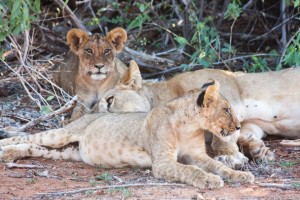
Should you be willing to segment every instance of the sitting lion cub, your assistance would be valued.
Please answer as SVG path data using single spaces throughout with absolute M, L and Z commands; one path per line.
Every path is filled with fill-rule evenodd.
M 61 158 L 66 159 L 81 160 L 91 165 L 98 165 L 115 168 L 128 166 L 139 167 L 152 167 L 153 173 L 156 178 L 163 178 L 168 180 L 186 183 L 201 188 L 221 188 L 224 184 L 222 179 L 245 183 L 254 181 L 254 176 L 249 172 L 236 171 L 211 158 L 206 154 L 204 132 L 199 130 L 208 130 L 223 140 L 227 140 L 234 132 L 240 128 L 240 124 L 229 103 L 219 92 L 219 85 L 217 81 L 214 85 L 210 85 L 205 89 L 195 89 L 184 96 L 157 107 L 149 113 L 100 113 L 87 115 L 63 128 L 44 132 L 26 137 L 18 137 L 0 140 L 0 160 L 5 162 L 27 157 L 40 157 L 57 159 Z M 61 148 L 73 142 L 79 142 L 79 150 L 69 147 L 57 150 L 51 148 Z
M 79 29 L 71 29 L 67 34 L 67 41 L 70 46 L 71 51 L 68 60 L 64 66 L 59 66 L 62 68 L 54 76 L 55 82 L 63 88 L 67 92 L 72 95 L 76 94 L 78 97 L 80 102 L 78 107 L 74 109 L 71 120 L 77 119 L 83 114 L 87 112 L 94 104 L 98 100 L 102 97 L 103 93 L 116 85 L 120 78 L 127 68 L 115 55 L 122 50 L 127 38 L 127 34 L 125 30 L 121 28 L 115 28 L 109 32 L 106 36 L 101 35 L 97 33 L 90 36 L 85 32 Z

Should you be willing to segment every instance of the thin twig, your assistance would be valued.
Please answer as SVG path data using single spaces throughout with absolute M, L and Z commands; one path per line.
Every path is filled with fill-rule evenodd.
M 285 47 L 287 42 L 286 24 L 287 23 L 283 23 L 281 28 L 282 32 L 281 43 L 282 43 L 282 47 Z M 285 21 L 287 16 L 286 9 L 286 2 L 285 0 L 281 0 L 280 12 L 281 12 L 282 17 L 282 21 Z
M 97 190 L 115 188 L 119 188 L 136 187 L 141 187 L 145 186 L 147 187 L 164 186 L 174 186 L 183 187 L 187 185 L 181 184 L 163 183 L 146 183 L 144 184 L 132 184 L 116 185 L 98 186 L 94 187 L 78 189 L 78 190 L 65 191 L 57 192 L 39 193 L 36 195 L 44 195 L 53 196 L 71 194 L 75 194 L 91 190 Z
M 298 13 L 294 15 L 285 20 L 281 23 L 272 28 L 271 30 L 266 33 L 255 38 L 249 41 L 250 42 L 252 42 L 261 38 L 262 37 L 264 37 L 271 33 L 273 31 L 282 26 L 283 23 L 285 23 L 299 15 L 300 13 Z
M 5 168 L 11 169 L 12 168 L 21 168 L 36 169 L 41 169 L 45 168 L 43 166 L 35 165 L 22 164 L 10 163 L 6 163 L 5 166 Z
M 273 187 L 287 189 L 292 188 L 292 185 L 290 184 L 286 184 L 272 183 L 258 183 L 259 186 L 264 187 Z
M 43 121 L 53 118 L 55 116 L 59 115 L 63 113 L 68 112 L 74 108 L 76 104 L 78 98 L 79 97 L 75 96 L 73 98 L 62 107 L 57 110 L 54 111 L 49 113 L 46 115 L 42 116 L 27 123 L 20 127 L 6 127 L 4 131 L 6 132 L 13 131 L 18 131 L 22 132 L 38 124 Z
M 279 143 L 282 145 L 287 146 L 300 146 L 300 139 L 295 139 L 297 140 L 283 140 Z

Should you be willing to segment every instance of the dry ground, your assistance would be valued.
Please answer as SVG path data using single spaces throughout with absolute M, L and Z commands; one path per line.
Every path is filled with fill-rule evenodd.
M 0 164 L 0 199 L 125 199 L 211 199 L 300 199 L 300 148 L 282 146 L 278 143 L 282 140 L 278 138 L 267 138 L 266 142 L 275 152 L 277 157 L 274 163 L 256 165 L 251 163 L 247 168 L 254 173 L 256 177 L 255 183 L 250 185 L 244 185 L 232 184 L 227 182 L 224 188 L 217 190 L 203 190 L 191 186 L 171 183 L 153 178 L 150 169 L 131 169 L 129 168 L 108 170 L 90 166 L 84 163 L 56 160 L 56 161 L 41 159 L 29 159 L 16 161 L 19 164 L 31 164 L 44 167 L 41 169 L 21 169 L 17 168 L 9 169 L 4 164 Z M 270 183 L 268 187 L 262 186 L 263 183 Z M 139 184 L 139 186 L 129 186 L 133 184 Z M 273 183 L 278 187 L 270 187 Z M 127 187 L 122 187 L 122 185 L 130 185 Z M 104 189 L 98 188 L 96 187 L 104 187 Z

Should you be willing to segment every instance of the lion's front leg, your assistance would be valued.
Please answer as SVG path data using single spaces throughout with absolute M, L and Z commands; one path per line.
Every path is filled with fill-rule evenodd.
M 0 162 L 13 162 L 13 161 L 27 157 L 39 157 L 53 159 L 61 159 L 78 161 L 82 161 L 79 151 L 78 147 L 70 146 L 65 148 L 57 149 L 51 149 L 34 144 L 18 144 L 16 145 L 9 145 L 0 147 Z
M 254 182 L 254 178 L 253 173 L 234 170 L 226 166 L 222 163 L 211 158 L 207 155 L 205 154 L 200 155 L 202 156 L 195 156 L 192 163 L 190 164 L 193 164 L 201 168 L 206 171 L 216 174 L 222 177 L 222 179 L 229 180 L 233 182 L 250 183 Z
M 265 160 L 269 161 L 274 160 L 275 157 L 273 152 L 267 147 L 265 145 L 263 141 L 261 140 L 264 135 L 264 131 L 259 127 L 256 125 L 252 123 L 243 123 L 242 126 L 240 136 L 238 140 L 239 145 L 241 145 L 242 150 L 246 155 L 250 155 L 254 160 L 260 160 L 264 161 Z
M 167 180 L 176 181 L 189 184 L 202 189 L 207 188 L 211 189 L 216 188 L 220 188 L 224 186 L 224 182 L 219 176 L 212 174 L 206 172 L 196 166 L 190 165 L 185 165 L 177 162 L 178 153 L 177 148 L 177 144 L 176 140 L 172 137 L 165 137 L 165 133 L 163 137 L 158 137 L 160 138 L 155 137 L 151 142 L 152 166 L 153 173 L 156 178 L 162 178 Z
M 213 136 L 212 145 L 212 147 L 216 156 L 213 158 L 223 163 L 227 166 L 234 169 L 241 169 L 247 162 L 248 164 L 248 158 L 244 156 L 240 151 L 239 153 L 239 149 L 237 145 L 237 137 L 239 136 L 239 132 L 237 131 L 234 135 L 230 136 L 230 137 L 229 141 L 224 141 L 215 136 Z
M 161 178 L 172 181 L 177 181 L 189 184 L 202 189 L 209 189 L 220 188 L 224 186 L 224 181 L 220 177 L 206 172 L 196 166 L 190 165 L 186 165 L 179 163 L 168 155 L 163 152 L 159 155 L 155 155 L 158 157 L 153 160 L 152 166 L 153 174 L 156 178 Z

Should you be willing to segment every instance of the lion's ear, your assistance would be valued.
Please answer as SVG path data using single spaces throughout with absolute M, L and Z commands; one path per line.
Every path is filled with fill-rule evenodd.
M 88 34 L 84 31 L 80 29 L 74 28 L 67 33 L 67 41 L 70 46 L 70 49 L 76 54 L 80 46 L 88 40 Z
M 130 61 L 130 65 L 120 81 L 119 85 L 118 86 L 122 88 L 129 89 L 138 90 L 142 88 L 142 79 L 140 71 L 138 66 L 136 62 L 132 60 Z
M 208 87 L 207 85 L 207 89 L 201 93 L 200 94 L 198 97 L 197 102 L 198 105 L 203 107 L 205 108 L 214 107 L 216 104 L 219 97 L 219 82 L 217 81 L 213 81 Z
M 107 36 L 106 36 L 108 40 L 116 50 L 118 54 L 123 49 L 124 45 L 124 44 L 127 40 L 127 35 L 126 31 L 122 28 L 116 28 L 108 32 Z

